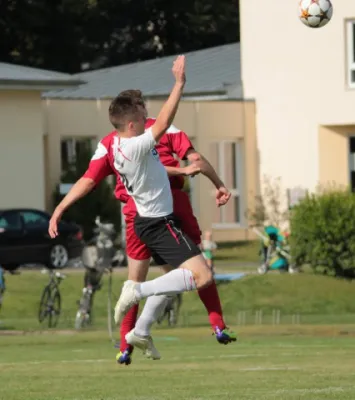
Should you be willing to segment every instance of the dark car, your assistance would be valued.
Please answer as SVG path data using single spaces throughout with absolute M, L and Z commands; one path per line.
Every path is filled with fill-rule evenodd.
M 75 224 L 66 222 L 60 222 L 58 227 L 60 235 L 55 239 L 51 239 L 48 233 L 48 228 L 50 217 L 49 213 L 34 209 L 9 209 L 0 211 L 0 264 L 4 269 L 13 270 L 22 264 L 43 264 L 50 268 L 61 268 L 65 266 L 69 259 L 80 257 L 83 249 L 83 237 L 82 232 L 79 226 Z

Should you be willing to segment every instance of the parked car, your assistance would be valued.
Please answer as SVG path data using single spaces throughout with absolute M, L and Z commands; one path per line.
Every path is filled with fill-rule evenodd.
M 70 259 L 80 257 L 84 245 L 82 232 L 79 226 L 75 224 L 62 221 L 58 227 L 60 235 L 55 239 L 51 239 L 48 233 L 48 228 L 50 217 L 49 213 L 34 209 L 8 209 L 6 210 L 0 210 L 0 263 L 4 269 L 13 270 L 24 264 L 43 264 L 49 268 L 64 268 Z

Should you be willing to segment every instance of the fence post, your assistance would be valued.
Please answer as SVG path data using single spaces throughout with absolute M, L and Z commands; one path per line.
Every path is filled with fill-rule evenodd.
M 277 310 L 276 317 L 276 322 L 279 326 L 280 323 L 281 314 L 280 316 L 280 310 Z

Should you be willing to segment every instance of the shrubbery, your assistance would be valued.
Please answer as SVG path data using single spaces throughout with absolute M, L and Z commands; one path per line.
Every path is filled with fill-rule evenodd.
M 355 195 L 349 191 L 337 189 L 319 190 L 318 193 L 306 196 L 298 205 L 294 207 L 291 213 L 291 246 L 293 258 L 297 265 L 309 264 L 316 270 L 322 270 L 328 274 L 352 278 L 355 277 Z

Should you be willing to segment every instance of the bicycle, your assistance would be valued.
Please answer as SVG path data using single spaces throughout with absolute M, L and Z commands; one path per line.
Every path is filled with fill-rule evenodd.
M 121 250 L 116 251 L 114 244 L 114 240 L 116 235 L 113 224 L 107 223 L 101 223 L 98 216 L 95 221 L 96 227 L 95 231 L 96 235 L 84 249 L 82 256 L 82 262 L 85 268 L 84 285 L 81 298 L 78 302 L 79 308 L 76 314 L 75 321 L 75 329 L 80 329 L 92 324 L 92 313 L 94 296 L 96 291 L 100 290 L 102 277 L 105 272 L 110 272 L 110 285 L 112 277 L 112 266 L 123 265 L 125 257 Z
M 49 282 L 43 290 L 41 297 L 38 314 L 38 319 L 40 323 L 44 322 L 47 317 L 48 321 L 48 327 L 51 328 L 56 326 L 58 322 L 61 311 L 61 296 L 59 286 L 61 282 L 65 277 L 65 275 L 59 272 L 55 272 L 51 269 L 49 272 Z

